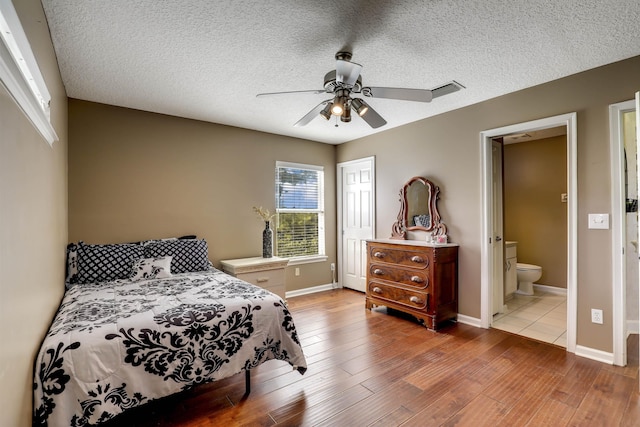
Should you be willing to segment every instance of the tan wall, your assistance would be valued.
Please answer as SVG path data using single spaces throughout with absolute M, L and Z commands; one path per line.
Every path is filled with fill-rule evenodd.
M 481 231 L 481 155 L 479 132 L 570 112 L 577 112 L 578 162 L 578 277 L 577 344 L 608 352 L 612 351 L 611 232 L 587 229 L 587 213 L 611 212 L 608 105 L 631 99 L 640 87 L 640 56 L 630 59 L 450 112 L 338 146 L 337 161 L 342 162 L 372 155 L 376 156 L 377 187 L 376 192 L 378 237 L 387 237 L 398 210 L 397 192 L 406 180 L 415 175 L 427 176 L 441 187 L 440 211 L 454 242 L 461 244 L 459 262 L 459 312 L 465 315 L 480 319 L 481 285 L 480 245 Z M 591 307 L 604 308 L 604 326 L 590 323 Z M 375 105 L 380 114 L 384 115 L 384 109 Z
M 52 124 L 60 139 L 51 146 L 42 138 L 4 88 L 0 85 L 0 323 L 0 419 L 0 426 L 31 426 L 33 370 L 33 363 L 41 341 L 59 304 L 63 292 L 65 247 L 67 240 L 67 98 L 60 77 L 44 14 L 39 0 L 21 0 L 14 3 L 26 34 L 52 97 Z
M 505 240 L 517 241 L 517 261 L 541 266 L 543 274 L 538 283 L 554 287 L 567 288 L 567 203 L 561 201 L 561 194 L 567 193 L 567 136 L 560 136 L 540 140 L 504 145 L 504 234 Z
M 69 240 L 95 243 L 122 242 L 195 234 L 208 240 L 211 261 L 219 267 L 219 260 L 261 255 L 263 222 L 254 213 L 252 206 L 262 206 L 273 211 L 275 206 L 275 165 L 277 160 L 325 166 L 326 247 L 327 262 L 298 265 L 300 276 L 294 276 L 292 267 L 287 268 L 287 291 L 331 283 L 330 263 L 336 259 L 335 180 L 335 147 L 331 145 L 141 111 L 70 99 L 69 104 Z

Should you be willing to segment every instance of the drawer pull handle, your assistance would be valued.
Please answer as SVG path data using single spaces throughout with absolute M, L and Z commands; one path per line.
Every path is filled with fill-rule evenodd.
M 261 283 L 268 282 L 269 279 L 267 278 L 259 278 L 255 281 L 258 283 Z
M 416 296 L 411 296 L 410 299 L 411 302 L 417 304 L 421 302 L 421 300 Z
M 412 276 L 411 279 L 412 282 L 417 283 L 421 283 L 423 282 L 422 278 L 421 278 L 418 276 Z
M 411 262 L 412 261 L 416 263 L 420 263 L 424 262 L 423 258 L 421 257 L 416 255 L 411 258 Z
M 381 294 L 382 292 L 381 288 L 377 287 L 374 287 L 373 290 L 374 294 L 375 293 Z
M 387 255 L 385 253 L 381 252 L 375 252 L 374 255 L 374 257 L 379 258 L 383 258 Z
M 377 275 L 382 275 L 384 273 L 382 269 L 376 269 L 372 272 Z

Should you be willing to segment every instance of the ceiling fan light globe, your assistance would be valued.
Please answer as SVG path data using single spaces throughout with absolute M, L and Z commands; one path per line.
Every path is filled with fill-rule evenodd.
M 341 104 L 337 103 L 333 103 L 332 107 L 331 108 L 331 113 L 335 115 L 342 115 L 343 111 L 343 107 Z
M 319 115 L 325 119 L 325 120 L 329 120 L 331 117 L 331 112 L 333 104 L 334 103 L 329 102 L 324 108 L 324 109 L 320 111 Z
M 352 101 L 352 105 L 355 110 L 356 110 L 357 114 L 361 117 L 367 112 L 369 108 L 367 104 L 362 100 L 355 97 Z

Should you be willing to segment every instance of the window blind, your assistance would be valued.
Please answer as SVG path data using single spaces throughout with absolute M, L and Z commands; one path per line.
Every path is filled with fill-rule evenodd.
M 324 255 L 324 228 L 323 171 L 322 167 L 281 162 L 277 162 L 276 169 L 276 210 L 277 214 L 276 243 L 276 254 L 281 257 L 292 258 L 319 255 Z

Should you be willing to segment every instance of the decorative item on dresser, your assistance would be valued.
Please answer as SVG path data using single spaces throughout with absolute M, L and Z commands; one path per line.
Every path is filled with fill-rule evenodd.
M 221 261 L 222 270 L 231 275 L 250 283 L 268 290 L 278 295 L 284 300 L 286 291 L 285 278 L 285 268 L 288 263 L 288 259 L 276 257 L 267 258 L 259 257 L 225 260 Z
M 429 329 L 436 330 L 443 322 L 457 319 L 458 302 L 457 293 L 458 284 L 457 269 L 458 244 L 434 244 L 422 241 L 403 241 L 387 239 L 367 241 L 367 268 L 366 308 L 370 309 L 376 306 L 384 306 L 413 315 Z

